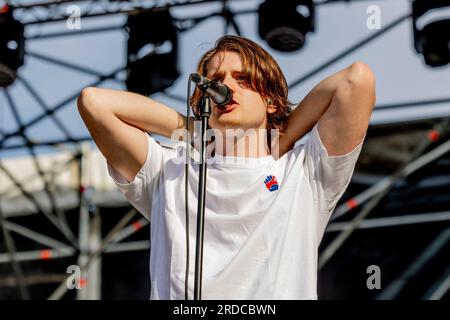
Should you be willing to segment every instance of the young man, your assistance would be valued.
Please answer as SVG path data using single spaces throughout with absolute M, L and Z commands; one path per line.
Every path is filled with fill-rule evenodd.
M 315 86 L 297 107 L 291 112 L 286 81 L 278 65 L 271 56 L 254 42 L 240 37 L 226 36 L 218 40 L 215 47 L 204 55 L 199 64 L 198 73 L 227 85 L 233 93 L 233 98 L 225 108 L 219 108 L 213 103 L 209 126 L 225 137 L 227 129 L 262 130 L 278 129 L 280 133 L 279 154 L 274 158 L 268 141 L 251 135 L 245 145 L 259 144 L 259 148 L 246 148 L 236 157 L 236 145 L 216 144 L 214 161 L 209 165 L 206 196 L 202 299 L 317 299 L 317 249 L 335 205 L 346 189 L 362 146 L 375 98 L 375 80 L 372 71 L 365 64 L 358 62 L 328 77 Z M 134 93 L 94 88 L 85 88 L 78 99 L 79 111 L 97 145 L 106 158 L 110 175 L 133 206 L 151 221 L 151 247 L 150 267 L 152 299 L 184 299 L 186 257 L 185 234 L 184 164 L 176 159 L 180 154 L 173 148 L 161 146 L 146 131 L 170 137 L 175 129 L 183 129 L 187 118 L 162 104 Z M 198 179 L 198 164 L 191 162 L 189 166 L 190 261 L 189 276 L 189 299 L 193 297 Z M 194 106 L 200 96 L 196 92 L 192 99 Z

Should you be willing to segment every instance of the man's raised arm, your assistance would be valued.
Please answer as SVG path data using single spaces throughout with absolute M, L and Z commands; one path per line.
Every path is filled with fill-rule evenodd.
M 361 62 L 356 62 L 348 67 L 326 78 L 313 88 L 296 108 L 291 113 L 285 135 L 280 138 L 280 153 L 283 154 L 292 148 L 295 142 L 311 129 L 319 121 L 319 134 L 329 156 L 333 156 L 346 154 L 359 144 L 367 131 L 369 121 L 375 102 L 375 76 L 369 67 Z
M 130 182 L 134 180 L 135 176 L 146 160 L 148 150 L 147 139 L 144 132 L 146 131 L 170 137 L 173 130 L 184 127 L 187 118 L 174 110 L 158 102 L 144 96 L 124 91 L 96 88 L 83 89 L 78 99 L 78 109 L 81 116 L 96 144 L 109 163 L 113 167 Z

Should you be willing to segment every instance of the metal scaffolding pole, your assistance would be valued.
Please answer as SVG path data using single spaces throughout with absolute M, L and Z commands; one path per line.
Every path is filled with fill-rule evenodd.
M 166 2 L 162 5 L 159 5 L 158 1 L 141 1 L 141 6 L 129 7 L 134 3 L 127 1 L 117 1 L 114 3 L 120 7 L 113 9 L 108 8 L 107 3 L 102 3 L 104 6 L 95 12 L 86 10 L 84 7 L 80 6 L 81 11 L 79 17 L 84 19 L 114 15 L 130 15 L 169 8 L 205 4 L 216 2 L 223 2 L 223 0 L 206 0 Z M 71 17 L 69 13 L 61 9 L 65 9 L 68 7 L 61 3 L 74 2 L 69 0 L 70 1 L 56 2 L 52 2 L 15 6 L 16 9 L 25 12 L 36 7 L 44 7 L 48 9 L 47 17 L 38 19 L 38 18 L 23 22 L 24 25 L 40 24 L 45 23 L 66 21 Z
M 398 216 L 379 218 L 367 219 L 362 222 L 358 227 L 358 229 L 368 229 L 389 227 L 405 225 L 428 223 L 444 221 L 450 221 L 450 211 L 445 211 L 443 212 L 436 212 Z M 339 222 L 337 223 L 332 223 L 327 227 L 326 232 L 331 232 L 342 231 L 347 230 L 351 228 L 351 222 Z
M 131 251 L 146 250 L 150 249 L 150 242 L 147 240 L 143 240 L 139 241 L 135 241 L 122 243 L 117 243 L 112 245 L 105 250 L 104 253 L 109 253 L 126 252 Z
M 135 232 L 149 224 L 149 221 L 143 217 L 138 220 L 134 222 L 130 225 L 124 228 L 119 232 L 115 235 L 111 242 L 113 244 L 121 241 L 131 235 L 135 233 Z
M 100 222 L 100 218 L 98 214 L 91 218 L 90 211 L 91 200 L 86 192 L 89 188 L 86 175 L 87 161 L 87 156 L 90 149 L 88 144 L 83 144 L 82 149 L 81 156 L 79 160 L 78 172 L 79 180 L 79 242 L 80 252 L 78 258 L 78 267 L 80 265 L 82 282 L 84 284 L 81 289 L 77 290 L 77 300 L 98 300 L 100 297 L 101 285 L 100 287 L 101 277 L 101 259 L 98 259 L 85 268 L 83 266 L 87 265 L 91 254 L 100 248 L 100 239 L 101 235 Z
M 69 257 L 74 255 L 76 251 L 73 247 L 64 246 L 66 247 L 55 248 L 53 249 L 46 249 L 29 251 L 15 252 L 13 256 L 13 259 L 18 262 L 30 261 L 43 260 L 48 260 L 52 259 Z M 9 254 L 0 254 L 0 263 L 7 263 L 11 262 L 11 258 Z
M 70 257 L 76 255 L 76 250 L 72 247 L 66 245 L 62 245 L 64 246 L 53 248 L 47 248 L 38 250 L 24 251 L 14 252 L 14 259 L 19 262 L 30 261 L 45 261 L 55 259 Z M 111 244 L 102 253 L 116 253 L 134 251 L 143 250 L 147 250 L 150 248 L 150 244 L 148 240 L 143 240 L 139 241 L 135 241 Z M 11 259 L 9 253 L 0 253 L 0 263 L 11 263 Z M 98 220 L 92 223 L 93 224 L 100 222 Z M 97 242 L 100 244 L 102 242 Z
M 40 34 L 30 36 L 26 36 L 26 41 L 33 40 L 50 39 L 48 38 L 64 37 L 83 34 L 89 34 L 103 32 L 115 31 L 120 30 L 124 30 L 124 26 L 120 25 L 116 25 L 112 26 L 109 26 L 94 28 L 86 30 L 71 30 L 70 32 L 64 31 L 66 32 L 56 32 L 52 33 Z
M 78 291 L 84 291 L 83 294 L 78 296 L 77 299 L 100 300 L 101 298 L 101 283 L 102 279 L 101 274 L 102 266 L 102 262 L 101 257 L 92 263 L 86 271 L 85 271 L 87 275 L 86 279 L 88 280 L 84 289 Z M 101 245 L 101 217 L 99 213 L 95 212 L 93 216 L 91 217 L 89 234 L 89 242 L 88 249 L 90 254 L 100 249 Z
M 36 232 L 30 229 L 9 221 L 4 221 L 4 226 L 9 230 L 28 238 L 38 243 L 42 244 L 51 248 L 59 248 L 64 247 L 67 245 L 66 244 L 44 235 Z

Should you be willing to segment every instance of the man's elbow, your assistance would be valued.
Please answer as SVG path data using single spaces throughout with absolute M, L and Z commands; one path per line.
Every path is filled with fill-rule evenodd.
M 98 89 L 94 87 L 88 87 L 83 89 L 80 93 L 78 97 L 77 102 L 78 109 L 80 113 L 86 112 L 93 111 L 93 109 L 98 107 L 98 103 L 96 102 L 98 93 Z
M 374 84 L 375 82 L 375 75 L 372 69 L 365 63 L 361 61 L 356 61 L 350 66 L 348 75 L 347 80 L 350 83 L 355 85 L 370 84 Z
M 368 65 L 361 61 L 357 61 L 351 65 L 349 74 L 347 84 L 351 86 L 352 90 L 355 94 L 362 95 L 366 96 L 371 102 L 372 108 L 375 103 L 376 97 L 375 89 L 376 85 L 376 81 L 375 74 L 371 68 Z
M 361 87 L 372 88 L 374 89 L 375 85 L 375 74 L 371 68 L 368 65 L 361 61 L 357 61 L 351 65 L 349 75 L 347 80 L 350 84 Z

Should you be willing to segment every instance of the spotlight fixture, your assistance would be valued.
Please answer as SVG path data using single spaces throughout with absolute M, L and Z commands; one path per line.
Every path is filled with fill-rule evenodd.
M 162 91 L 171 86 L 179 76 L 177 64 L 177 32 L 170 14 L 169 9 L 158 9 L 129 16 L 126 26 L 129 36 L 128 42 L 127 65 L 128 73 L 126 83 L 128 90 L 145 95 L 150 95 L 157 92 Z
M 14 19 L 13 15 L 12 8 L 5 4 L 0 10 L 0 87 L 7 87 L 14 83 L 17 71 L 24 62 L 24 25 Z
M 304 46 L 306 38 L 306 34 L 310 31 L 314 31 L 314 19 L 315 13 L 313 0 L 284 0 L 280 1 L 274 0 L 265 0 L 259 7 L 258 11 L 259 23 L 259 35 L 274 49 L 284 52 L 290 52 L 298 50 Z
M 450 0 L 416 0 L 412 3 L 413 21 L 414 43 L 416 51 L 422 54 L 426 64 L 432 67 L 437 67 L 445 65 L 450 62 L 450 15 L 446 18 L 439 18 L 430 21 L 421 27 L 422 24 L 420 20 L 425 21 L 425 14 L 432 10 L 450 6 Z

